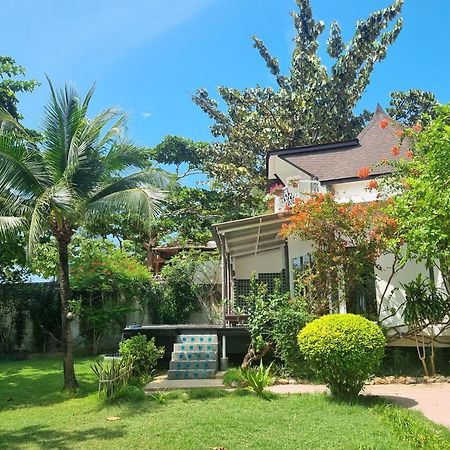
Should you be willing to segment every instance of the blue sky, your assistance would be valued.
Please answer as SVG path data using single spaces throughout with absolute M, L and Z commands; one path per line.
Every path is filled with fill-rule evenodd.
M 285 68 L 292 49 L 293 24 L 289 13 L 296 8 L 293 0 L 98 0 L 79 0 L 75 2 L 51 0 L 17 0 L 2 3 L 2 16 L 11 19 L 2 21 L 2 39 L 1 54 L 11 56 L 28 69 L 28 76 L 42 81 L 43 85 L 32 94 L 22 94 L 19 108 L 28 127 L 39 127 L 42 109 L 48 98 L 48 88 L 45 82 L 45 73 L 57 84 L 70 80 L 84 93 L 95 80 L 97 87 L 92 113 L 109 106 L 121 106 L 129 115 L 129 135 L 139 145 L 156 145 L 166 134 L 177 134 L 200 140 L 211 140 L 208 117 L 190 100 L 197 87 L 205 87 L 215 97 L 215 86 L 222 85 L 243 88 L 259 83 L 266 86 L 273 80 L 249 38 L 254 34 L 261 38 Z M 378 101 L 386 107 L 390 91 L 417 88 L 433 91 L 441 102 L 450 101 L 450 86 L 448 82 L 450 37 L 450 2 L 446 0 L 406 0 L 403 13 L 404 29 L 385 60 L 376 66 L 371 83 L 359 106 L 373 110 Z M 351 37 L 357 20 L 388 4 L 390 0 L 311 0 L 315 18 L 324 20 L 328 28 L 333 18 L 339 21 L 346 39 Z

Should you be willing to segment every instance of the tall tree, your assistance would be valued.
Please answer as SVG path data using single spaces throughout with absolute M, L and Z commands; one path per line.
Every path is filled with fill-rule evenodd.
M 435 96 L 432 92 L 415 89 L 411 89 L 407 91 L 397 91 L 391 93 L 390 105 L 387 109 L 388 114 L 394 119 L 403 123 L 408 126 L 412 126 L 419 122 L 425 124 L 437 116 L 437 112 L 436 108 L 439 104 Z
M 17 94 L 23 92 L 31 92 L 40 84 L 35 80 L 19 80 L 15 78 L 27 75 L 24 67 L 17 65 L 15 60 L 13 58 L 6 56 L 0 56 L 0 106 L 8 111 L 14 118 L 18 119 L 22 117 L 17 110 L 17 105 L 18 101 Z
M 83 100 L 75 89 L 67 85 L 62 90 L 55 90 L 50 81 L 51 99 L 44 114 L 43 140 L 37 144 L 31 140 L 25 140 L 26 133 L 10 114 L 3 110 L 0 117 L 14 126 L 21 134 L 21 138 L 11 135 L 0 135 L 0 236 L 22 229 L 28 229 L 28 256 L 32 258 L 34 249 L 42 235 L 49 232 L 54 236 L 58 244 L 59 266 L 59 279 L 62 315 L 62 347 L 64 362 L 64 387 L 71 390 L 77 386 L 73 360 L 69 302 L 70 298 L 68 248 L 74 234 L 83 222 L 95 220 L 117 209 L 151 217 L 158 212 L 168 180 L 163 172 L 150 168 L 137 171 L 123 177 L 124 172 L 144 167 L 145 155 L 137 148 L 122 139 L 126 116 L 116 109 L 107 109 L 91 119 L 86 115 L 95 87 L 91 88 Z
M 162 165 L 174 169 L 175 177 L 179 183 L 174 185 L 167 193 L 167 200 L 163 206 L 163 213 L 152 221 L 150 229 L 143 226 L 141 217 L 133 215 L 130 220 L 119 211 L 107 220 L 100 220 L 88 225 L 87 230 L 91 234 L 104 236 L 112 235 L 121 243 L 124 239 L 133 242 L 135 252 L 147 258 L 148 265 L 152 266 L 153 248 L 160 245 L 181 245 L 186 244 L 203 245 L 212 239 L 211 227 L 213 223 L 242 218 L 261 212 L 253 204 L 251 208 L 240 202 L 236 202 L 235 196 L 231 193 L 210 189 L 202 184 L 206 180 L 197 181 L 196 185 L 192 187 L 192 178 L 187 182 L 189 177 L 197 176 L 204 177 L 205 173 L 204 165 L 207 154 L 204 150 L 207 144 L 202 142 L 197 142 L 178 136 L 168 136 L 164 138 L 161 143 L 148 150 L 148 165 L 153 166 Z M 190 185 L 182 185 L 183 182 Z
M 249 203 L 254 202 L 252 187 L 263 189 L 265 185 L 265 155 L 267 150 L 334 141 L 354 137 L 363 125 L 366 115 L 355 115 L 353 110 L 370 81 L 370 77 L 376 63 L 384 59 L 388 48 L 396 39 L 402 29 L 402 19 L 397 17 L 401 11 L 403 0 L 396 0 L 391 6 L 371 14 L 367 19 L 358 22 L 353 37 L 346 45 L 343 41 L 339 25 L 333 21 L 327 43 L 327 53 L 333 62 L 330 68 L 325 67 L 318 54 L 319 44 L 318 40 L 324 29 L 324 23 L 313 18 L 309 0 L 295 0 L 300 10 L 292 13 L 295 29 L 294 46 L 289 73 L 282 76 L 278 60 L 270 54 L 264 43 L 259 38 L 253 37 L 254 46 L 260 53 L 275 79 L 275 87 L 257 87 L 240 90 L 221 86 L 217 89 L 227 109 L 223 112 L 205 89 L 199 89 L 193 99 L 210 117 L 214 122 L 211 128 L 213 136 L 221 139 L 209 146 L 206 166 L 210 174 L 223 189 L 234 191 Z

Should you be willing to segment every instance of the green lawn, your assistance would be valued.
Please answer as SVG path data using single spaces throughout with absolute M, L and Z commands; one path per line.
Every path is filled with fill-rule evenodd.
M 246 392 L 226 393 L 222 391 L 193 391 L 187 401 L 174 393 L 164 406 L 150 398 L 142 398 L 139 391 L 134 391 L 134 398 L 107 405 L 97 399 L 95 380 L 90 371 L 88 359 L 77 360 L 77 374 L 83 388 L 75 395 L 69 395 L 60 391 L 62 379 L 60 361 L 52 358 L 19 362 L 0 362 L 0 448 L 15 449 L 31 448 L 46 449 L 52 448 L 115 449 L 210 449 L 216 447 L 230 449 L 383 449 L 444 448 L 450 445 L 450 432 L 427 421 L 422 416 L 394 407 L 389 410 L 390 418 L 387 422 L 381 402 L 368 400 L 363 403 L 351 405 L 336 402 L 324 395 L 279 396 L 269 400 L 260 399 Z M 110 422 L 105 419 L 110 416 L 120 416 L 120 421 Z

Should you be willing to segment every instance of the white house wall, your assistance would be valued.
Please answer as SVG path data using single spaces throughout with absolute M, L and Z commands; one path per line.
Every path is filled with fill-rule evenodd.
M 420 274 L 426 278 L 429 273 L 424 264 L 412 261 L 408 261 L 402 269 L 389 280 L 392 270 L 392 265 L 395 257 L 391 254 L 380 256 L 377 261 L 378 268 L 374 271 L 377 279 L 376 284 L 377 303 L 380 304 L 383 293 L 386 289 L 386 294 L 380 316 L 381 320 L 390 315 L 390 311 L 385 309 L 386 305 L 390 309 L 394 308 L 397 309 L 401 304 L 405 302 L 405 292 L 401 285 L 411 282 Z M 404 322 L 402 318 L 403 308 L 401 308 L 394 317 L 386 319 L 383 324 L 388 327 L 400 325 Z
M 368 180 L 362 180 L 360 181 L 356 181 L 345 183 L 337 183 L 332 185 L 331 188 L 335 195 L 337 202 L 353 202 L 355 203 L 372 201 L 376 200 L 377 194 L 377 190 L 367 190 Z
M 288 177 L 296 177 L 300 176 L 304 179 L 311 179 L 311 177 L 304 172 L 282 159 L 278 156 L 273 156 L 270 158 L 269 169 L 269 179 L 273 179 L 277 175 L 285 185 Z
M 235 257 L 233 262 L 234 276 L 237 279 L 250 279 L 253 272 L 257 273 L 279 273 L 285 268 L 284 259 L 284 251 L 282 247 L 281 248 L 250 255 Z
M 405 301 L 405 292 L 402 286 L 414 280 L 420 274 L 425 278 L 429 277 L 429 271 L 423 262 L 408 261 L 402 269 L 389 280 L 392 269 L 393 258 L 392 253 L 379 258 L 377 262 L 380 268 L 375 270 L 375 274 L 377 278 L 376 285 L 377 302 L 379 305 L 384 291 L 386 290 L 385 297 L 380 315 L 381 320 L 390 315 L 390 311 L 386 307 L 397 310 Z M 402 316 L 403 312 L 402 306 L 393 317 L 385 319 L 382 325 L 388 328 L 404 324 Z M 442 276 L 435 268 L 435 277 L 438 288 L 442 283 Z M 395 345 L 413 345 L 412 340 L 399 340 Z M 446 341 L 450 336 L 450 330 L 446 330 L 441 335 Z M 407 332 L 407 327 L 400 327 L 399 332 Z M 424 335 L 427 335 L 429 330 L 425 330 Z M 438 327 L 435 327 L 435 333 L 438 332 Z M 390 334 L 394 334 L 393 330 Z

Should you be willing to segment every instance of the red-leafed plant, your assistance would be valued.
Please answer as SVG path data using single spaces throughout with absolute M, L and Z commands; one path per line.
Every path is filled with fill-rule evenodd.
M 312 241 L 314 265 L 312 272 L 308 272 L 308 280 L 309 289 L 314 286 L 317 304 L 312 308 L 318 313 L 326 313 L 327 309 L 336 310 L 336 301 L 343 301 L 353 285 L 361 280 L 368 264 L 375 265 L 377 258 L 397 243 L 395 232 L 398 224 L 384 213 L 382 202 L 356 203 L 337 203 L 331 194 L 315 194 L 306 200 L 298 200 L 290 209 L 291 216 L 288 223 L 283 226 L 281 233 L 284 237 L 294 235 L 305 241 Z

